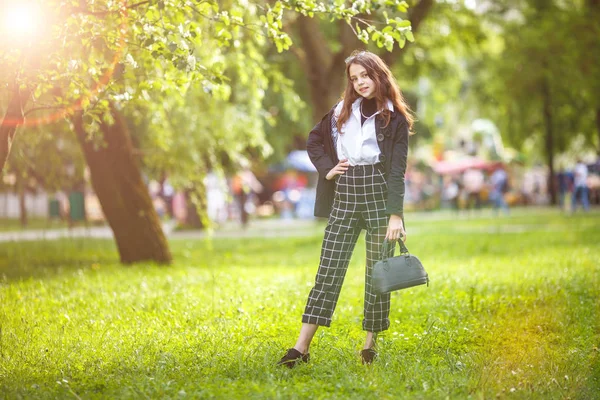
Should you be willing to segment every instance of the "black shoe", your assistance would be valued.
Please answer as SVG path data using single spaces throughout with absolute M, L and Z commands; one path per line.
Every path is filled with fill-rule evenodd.
M 287 367 L 291 369 L 299 362 L 303 362 L 307 363 L 310 357 L 308 353 L 307 354 L 303 354 L 294 348 L 290 348 L 287 352 L 285 356 L 276 364 L 278 365 L 282 365 Z
M 377 356 L 377 352 L 372 348 L 368 348 L 370 349 L 365 349 L 361 351 L 361 355 L 362 363 L 366 365 L 371 364 Z

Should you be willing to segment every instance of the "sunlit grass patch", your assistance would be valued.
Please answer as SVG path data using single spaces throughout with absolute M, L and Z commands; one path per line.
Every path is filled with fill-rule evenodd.
M 316 228 L 314 236 L 268 239 L 175 240 L 170 244 L 176 261 L 171 267 L 148 265 L 120 266 L 113 242 L 87 239 L 0 244 L 0 397 L 49 398 L 75 397 L 90 398 L 190 397 L 195 398 L 469 398 L 594 398 L 600 389 L 598 346 L 600 339 L 600 214 L 571 217 L 545 214 L 502 219 L 411 222 L 414 227 L 408 248 L 422 259 L 431 277 L 431 286 L 414 288 L 392 294 L 391 328 L 379 337 L 380 357 L 372 367 L 362 366 L 358 354 L 365 336 L 361 329 L 365 251 L 362 238 L 357 245 L 331 328 L 319 330 L 311 349 L 311 362 L 288 372 L 272 365 L 295 340 L 305 301 L 315 275 L 322 232 Z M 528 226 L 525 230 L 511 232 L 511 225 Z

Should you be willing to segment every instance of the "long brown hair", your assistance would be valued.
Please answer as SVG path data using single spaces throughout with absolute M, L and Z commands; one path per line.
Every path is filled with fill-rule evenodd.
M 346 60 L 346 70 L 347 84 L 343 96 L 344 103 L 337 121 L 338 130 L 341 134 L 343 124 L 348 120 L 351 114 L 352 104 L 361 96 L 356 92 L 350 79 L 350 74 L 349 69 L 352 64 L 357 64 L 364 67 L 369 77 L 375 84 L 374 90 L 376 101 L 377 109 L 382 110 L 382 114 L 385 119 L 385 126 L 387 126 L 391 118 L 391 111 L 386 107 L 388 98 L 393 104 L 395 109 L 405 117 L 410 131 L 412 127 L 414 119 L 411 111 L 404 98 L 396 81 L 389 68 L 381 58 L 375 54 L 367 51 L 361 51 L 355 50 Z

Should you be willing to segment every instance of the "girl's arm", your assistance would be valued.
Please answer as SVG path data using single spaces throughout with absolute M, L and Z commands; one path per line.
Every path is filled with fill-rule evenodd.
M 390 173 L 388 179 L 388 197 L 386 213 L 390 215 L 396 215 L 403 218 L 403 205 L 405 193 L 405 173 L 407 165 L 408 145 L 408 141 L 409 131 L 407 122 L 402 115 L 402 120 L 399 125 L 395 134 L 392 152 L 392 156 Z

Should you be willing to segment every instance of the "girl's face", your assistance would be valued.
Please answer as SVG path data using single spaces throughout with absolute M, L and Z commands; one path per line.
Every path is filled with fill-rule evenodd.
M 361 64 L 351 64 L 349 68 L 349 77 L 355 91 L 361 96 L 365 98 L 370 99 L 374 97 L 375 93 L 375 84 L 372 79 L 368 75 L 366 70 Z

